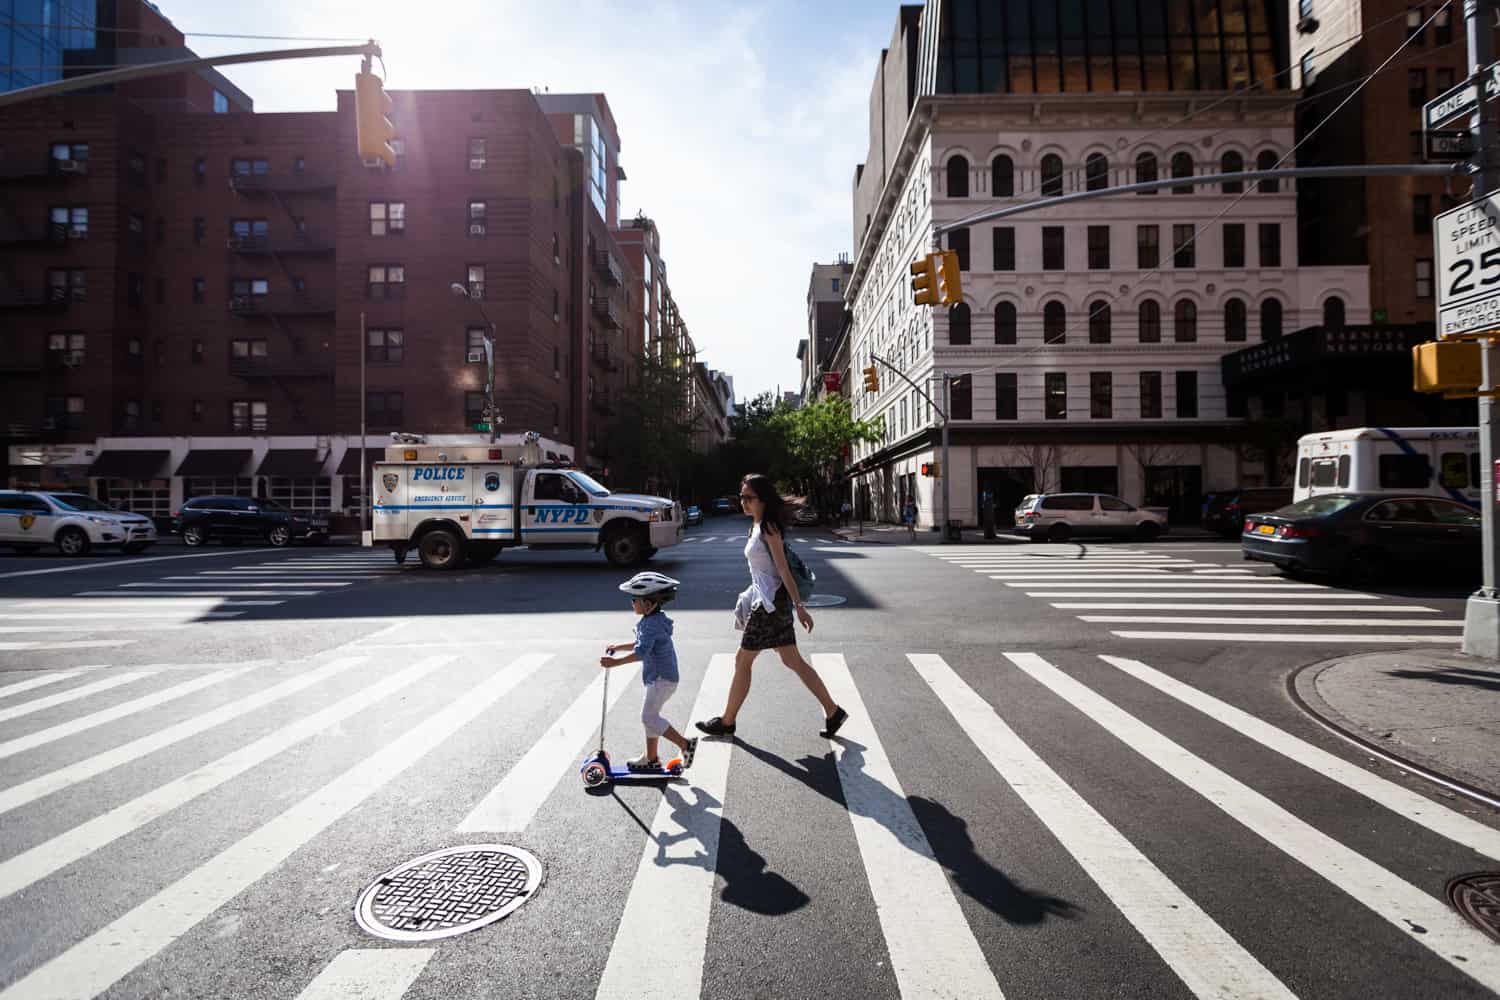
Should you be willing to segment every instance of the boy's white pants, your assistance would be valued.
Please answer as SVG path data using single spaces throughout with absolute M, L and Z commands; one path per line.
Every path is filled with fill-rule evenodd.
M 646 685 L 641 717 L 647 736 L 652 737 L 660 737 L 671 724 L 662 716 L 661 710 L 677 689 L 677 682 L 658 679 Z

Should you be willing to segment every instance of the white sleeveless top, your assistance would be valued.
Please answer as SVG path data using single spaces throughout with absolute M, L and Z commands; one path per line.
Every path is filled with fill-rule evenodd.
M 760 524 L 756 524 L 752 530 L 744 550 L 750 572 L 753 597 L 751 607 L 762 607 L 768 612 L 774 611 L 775 596 L 782 583 L 769 548 L 763 540 Z

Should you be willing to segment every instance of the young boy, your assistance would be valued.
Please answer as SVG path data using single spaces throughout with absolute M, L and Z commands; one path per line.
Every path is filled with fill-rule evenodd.
M 677 660 L 672 640 L 673 624 L 661 607 L 676 596 L 678 581 L 658 573 L 647 571 L 636 575 L 617 588 L 632 597 L 632 608 L 640 618 L 635 627 L 635 640 L 631 643 L 611 644 L 599 662 L 601 667 L 608 668 L 640 661 L 645 693 L 641 716 L 646 735 L 646 751 L 643 756 L 626 762 L 627 769 L 634 771 L 660 770 L 662 766 L 658 756 L 658 739 L 663 736 L 681 749 L 684 771 L 692 764 L 698 740 L 686 738 L 661 716 L 661 710 L 675 691 L 679 679 Z M 633 652 L 628 656 L 614 657 L 615 650 L 633 646 Z

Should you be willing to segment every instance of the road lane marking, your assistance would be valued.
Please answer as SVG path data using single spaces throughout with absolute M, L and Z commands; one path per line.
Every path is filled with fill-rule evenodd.
M 1464 620 L 1449 620 L 1362 618 L 1293 618 L 1279 617 L 1273 620 L 1267 620 L 1245 617 L 1146 616 L 1136 615 L 1078 615 L 1081 621 L 1100 623 L 1193 624 L 1263 626 L 1355 626 L 1375 628 L 1421 626 L 1463 628 Z M 1373 606 L 1365 610 L 1380 613 L 1385 609 Z
M 0 698 L 8 697 L 64 680 L 77 675 L 81 671 L 75 670 L 69 670 L 31 678 L 8 685 L 0 687 Z
M 1000 988 L 890 762 L 842 654 L 814 654 L 813 663 L 835 701 L 851 715 L 837 736 L 829 740 L 848 812 L 900 992 L 904 1000 L 929 997 L 1004 998 Z
M 76 565 L 0 573 L 0 579 L 18 577 L 80 571 L 90 569 L 128 569 L 150 564 L 156 562 L 192 558 L 219 557 L 238 554 L 230 552 L 213 552 L 151 557 L 133 557 L 128 560 L 95 561 L 85 565 Z
M 1068 785 L 939 655 L 906 654 L 909 661 L 972 742 L 1017 795 L 1073 857 L 1109 899 L 1194 994 L 1203 997 L 1293 997 L 1292 993 L 1160 870 L 1154 863 Z
M 4 813 L 140 758 L 294 694 L 345 671 L 369 662 L 368 657 L 348 657 L 331 661 L 287 680 L 90 757 L 0 791 L 0 814 Z
M 156 670 L 137 670 L 110 676 L 98 681 L 15 705 L 0 710 L 0 721 L 6 721 L 81 699 L 154 675 Z M 0 648 L 18 644 L 4 643 Z
M 1113 635 L 1123 638 L 1169 640 L 1197 640 L 1230 642 L 1372 644 L 1422 644 L 1426 643 L 1457 644 L 1462 642 L 1462 636 L 1442 636 L 1415 634 L 1400 635 L 1356 633 L 1346 634 L 1299 633 L 1220 632 L 1129 631 L 1111 631 Z
M 1227 591 L 1220 588 L 1213 591 L 1175 592 L 1162 596 L 1180 599 L 1290 600 L 1380 600 L 1374 595 L 1347 593 L 1268 592 L 1248 593 L 1241 591 Z M 1049 598 L 1138 598 L 1142 597 L 1141 588 L 1133 590 L 1115 591 L 1028 591 L 1026 596 Z
M 39 967 L 0 994 L 2 999 L 43 998 L 90 1000 L 192 929 L 195 925 L 282 864 L 288 857 L 463 728 L 531 675 L 550 658 L 550 654 L 525 654 L 256 830 L 143 903 Z M 422 661 L 430 670 L 453 659 L 444 655 Z
M 1271 611 L 1366 612 L 1379 613 L 1392 612 L 1413 613 L 1422 612 L 1441 613 L 1439 609 L 1416 605 L 1336 605 L 1302 604 L 1258 605 L 1248 609 L 1243 603 L 1177 603 L 1157 601 L 1144 602 L 1064 602 L 1051 604 L 1055 608 L 1069 610 L 1198 610 L 1262 612 Z
M 1185 749 L 1038 656 L 1030 653 L 1003 653 L 1008 660 L 1144 758 L 1276 848 L 1388 922 L 1404 936 L 1494 992 L 1500 990 L 1500 948 L 1441 901 L 1319 831 L 1258 792 Z
M 1379 804 L 1406 819 L 1475 852 L 1500 860 L 1500 832 L 1389 780 L 1372 773 L 1228 703 L 1207 694 L 1137 660 L 1101 654 L 1101 660 L 1271 750 Z
M 399 1000 L 415 981 L 435 953 L 435 949 L 348 949 L 338 954 L 298 996 L 295 1000 Z
M 595 703 L 602 701 L 603 669 L 597 674 L 547 731 L 514 765 L 456 828 L 456 832 L 521 832 L 527 828 L 540 807 L 562 779 L 577 772 L 583 757 L 592 746 L 596 714 Z M 628 668 L 615 668 L 609 708 L 613 709 L 633 681 L 639 684 L 637 672 Z
M 700 997 L 712 899 L 717 878 L 717 852 L 733 743 L 704 739 L 699 742 L 689 782 L 664 784 L 660 803 L 654 816 L 594 1000 L 638 1000 L 645 997 Z M 726 700 L 733 671 L 734 654 L 714 654 L 711 659 L 688 719 L 705 718 L 718 713 Z M 662 943 L 670 941 L 671 961 L 663 961 Z
M 189 772 L 0 863 L 0 899 L 7 898 L 59 870 L 81 860 L 105 846 L 341 722 L 454 660 L 452 656 L 430 656 L 318 711 L 295 720 L 234 751 Z

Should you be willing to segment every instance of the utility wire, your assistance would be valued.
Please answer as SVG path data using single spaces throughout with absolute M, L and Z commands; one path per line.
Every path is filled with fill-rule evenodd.
M 42 28 L 56 31 L 146 35 L 151 33 L 138 28 L 113 28 L 92 26 L 85 24 L 70 24 L 20 21 L 8 18 L 0 21 L 0 26 Z M 303 41 L 358 43 L 367 39 L 351 37 L 324 37 L 318 36 L 191 32 L 183 31 L 184 37 Z

